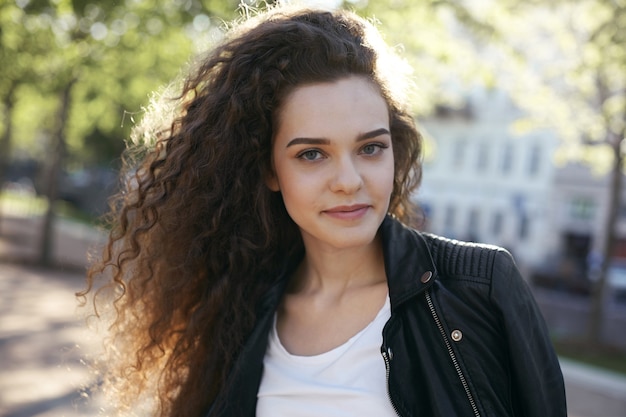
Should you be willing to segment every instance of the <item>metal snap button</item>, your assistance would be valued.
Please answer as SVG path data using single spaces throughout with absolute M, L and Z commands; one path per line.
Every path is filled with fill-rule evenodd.
M 432 276 L 432 272 L 431 271 L 427 271 L 421 276 L 420 281 L 425 284 L 425 283 L 429 282 Z
M 451 333 L 451 337 L 453 341 L 458 342 L 462 339 L 463 335 L 461 331 L 459 330 L 453 330 Z

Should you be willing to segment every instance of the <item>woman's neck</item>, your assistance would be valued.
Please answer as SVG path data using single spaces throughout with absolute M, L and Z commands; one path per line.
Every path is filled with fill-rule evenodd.
M 378 235 L 371 243 L 365 246 L 340 250 L 326 248 L 306 247 L 305 257 L 295 272 L 288 291 L 292 293 L 324 293 L 331 295 L 340 296 L 353 289 L 379 284 L 386 281 L 386 277 L 381 239 Z

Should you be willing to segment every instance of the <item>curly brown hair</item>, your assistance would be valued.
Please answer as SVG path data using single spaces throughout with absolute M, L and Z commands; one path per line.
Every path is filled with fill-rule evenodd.
M 172 121 L 163 126 L 163 114 L 152 113 L 162 120 L 145 131 L 138 128 L 134 135 L 150 139 L 152 146 L 128 149 L 126 182 L 112 206 L 112 229 L 103 255 L 89 268 L 87 289 L 78 295 L 93 294 L 97 315 L 104 314 L 97 308 L 112 307 L 109 350 L 105 380 L 116 390 L 122 405 L 137 407 L 139 395 L 152 400 L 156 416 L 199 416 L 211 406 L 255 321 L 255 305 L 275 279 L 280 266 L 304 250 L 298 229 L 286 212 L 280 193 L 271 192 L 265 183 L 271 164 L 271 147 L 277 112 L 288 93 L 304 83 L 329 82 L 353 75 L 365 76 L 375 84 L 388 104 L 395 162 L 395 178 L 389 213 L 408 223 L 414 211 L 409 197 L 421 180 L 420 160 L 422 141 L 397 86 L 399 65 L 389 63 L 396 56 L 385 46 L 373 25 L 351 12 L 276 8 L 232 28 L 223 41 L 207 55 L 184 81 Z M 142 158 L 129 158 L 139 150 Z

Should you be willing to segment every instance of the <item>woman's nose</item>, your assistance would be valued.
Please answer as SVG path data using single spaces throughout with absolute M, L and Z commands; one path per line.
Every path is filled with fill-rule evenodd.
M 334 169 L 334 174 L 331 183 L 331 190 L 334 192 L 342 192 L 349 194 L 356 192 L 361 188 L 363 181 L 358 167 L 353 159 L 349 157 L 345 157 L 339 159 L 335 165 Z

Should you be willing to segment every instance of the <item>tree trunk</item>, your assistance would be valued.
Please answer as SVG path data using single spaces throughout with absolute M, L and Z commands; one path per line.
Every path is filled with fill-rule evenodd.
M 53 262 L 54 221 L 55 223 L 54 204 L 58 196 L 58 186 L 66 150 L 66 145 L 65 134 L 69 112 L 71 95 L 71 91 L 76 80 L 72 79 L 66 85 L 61 92 L 60 97 L 60 106 L 57 121 L 57 128 L 52 137 L 50 162 L 47 168 L 45 192 L 48 202 L 48 206 L 43 221 L 41 233 L 39 260 L 39 264 L 43 266 L 50 266 Z
M 603 345 L 603 335 L 604 315 L 608 273 L 614 251 L 616 239 L 616 230 L 619 217 L 619 211 L 621 203 L 623 171 L 624 156 L 621 149 L 624 142 L 624 133 L 622 135 L 611 133 L 612 137 L 608 139 L 614 154 L 614 163 L 611 172 L 608 201 L 608 213 L 604 229 L 605 231 L 603 246 L 602 260 L 598 278 L 593 284 L 592 288 L 591 309 L 589 321 L 588 336 L 587 342 L 591 345 Z
M 10 158 L 12 133 L 13 128 L 12 119 L 12 114 L 15 101 L 15 91 L 17 87 L 17 83 L 13 82 L 10 86 L 4 99 L 5 123 L 5 129 L 0 140 L 0 191 L 2 190 L 5 182 L 5 177 Z M 2 217 L 1 205 L 0 208 L 0 236 L 2 233 Z

